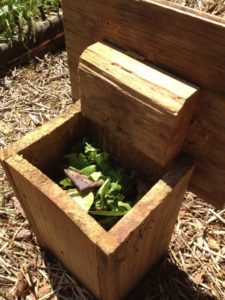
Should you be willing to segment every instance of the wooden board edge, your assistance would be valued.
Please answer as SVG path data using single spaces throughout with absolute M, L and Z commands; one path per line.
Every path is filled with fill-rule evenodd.
M 12 174 L 11 165 L 7 158 L 6 160 L 2 161 L 1 163 L 4 171 L 10 184 L 12 187 L 17 199 L 20 201 L 20 204 L 22 208 L 25 213 L 26 217 L 28 218 L 31 225 L 32 229 L 35 234 L 35 235 L 40 242 L 41 246 L 45 246 L 42 242 L 41 244 L 41 239 L 38 228 L 36 227 L 35 222 L 32 216 L 29 211 L 26 207 L 21 199 L 22 199 L 22 197 L 19 190 L 18 191 L 17 185 L 13 178 Z
M 5 161 L 4 164 L 11 179 L 12 177 L 10 174 L 12 170 L 16 172 L 21 175 L 25 179 L 33 186 L 46 196 L 53 204 L 63 211 L 68 218 L 75 223 L 79 225 L 81 231 L 82 231 L 95 243 L 98 241 L 99 237 L 106 233 L 104 229 L 87 213 L 77 204 L 71 200 L 71 199 L 64 190 L 34 166 L 21 156 L 16 154 L 17 155 L 12 156 Z M 16 187 L 16 182 L 13 182 L 13 187 Z
M 105 234 L 104 229 L 89 215 L 77 204 L 56 184 L 27 161 L 19 155 L 14 155 L 4 162 L 6 165 L 15 189 L 16 187 L 18 198 L 24 208 L 32 229 L 37 237 L 38 241 L 41 245 L 49 250 L 72 272 L 89 288 L 96 297 L 99 297 L 100 292 L 97 274 L 97 263 L 96 246 L 97 240 Z M 74 252 L 78 255 L 73 259 Z M 73 242 L 73 236 L 76 242 Z M 89 262 L 87 266 L 87 258 Z M 80 274 L 79 270 L 83 270 Z
M 165 182 L 162 180 L 156 184 L 154 194 L 151 200 L 154 204 L 149 203 L 149 199 L 144 197 L 142 200 L 146 200 L 145 205 L 140 205 L 138 212 L 132 211 L 136 214 L 130 216 L 127 221 L 127 228 L 124 226 L 118 226 L 111 230 L 97 245 L 98 274 L 100 285 L 101 297 L 106 300 L 123 299 L 130 290 L 140 281 L 151 266 L 161 257 L 168 247 L 179 211 L 183 198 L 184 193 L 192 175 L 194 168 L 193 164 L 183 166 L 178 164 L 167 173 L 164 178 Z M 136 228 L 133 230 L 129 230 L 129 226 Z M 150 212 L 144 216 L 147 209 Z
M 160 204 L 173 192 L 173 190 L 179 183 L 182 179 L 187 177 L 189 182 L 193 173 L 195 169 L 195 166 L 193 161 L 185 156 L 180 158 L 180 157 L 174 162 L 170 166 L 168 170 L 165 174 L 149 191 L 116 225 L 114 225 L 112 229 L 98 241 L 97 246 L 107 255 L 112 255 L 121 244 L 125 242 L 128 237 L 132 232 L 136 230 L 137 226 L 145 222 L 145 221 L 153 211 L 157 209 Z

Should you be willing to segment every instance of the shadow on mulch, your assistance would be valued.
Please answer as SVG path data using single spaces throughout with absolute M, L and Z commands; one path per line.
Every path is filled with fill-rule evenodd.
M 169 256 L 165 255 L 146 275 L 144 279 L 138 284 L 126 299 L 127 300 L 183 300 L 216 300 L 216 298 L 206 294 L 201 291 L 198 286 L 191 281 L 186 273 L 178 268 L 175 264 L 171 262 Z M 74 295 L 73 289 L 71 285 L 65 286 L 59 291 L 56 293 L 59 299 L 75 300 L 94 299 L 82 285 L 76 281 L 75 291 L 78 287 L 78 294 Z M 49 266 L 48 275 L 51 281 L 52 288 L 57 291 L 59 287 L 57 278 L 58 278 L 54 270 L 54 266 L 57 261 L 52 254 L 44 250 L 43 254 L 45 262 Z M 82 294 L 79 297 L 79 288 Z M 84 298 L 84 293 L 87 296 Z
M 186 273 L 178 268 L 172 261 L 171 263 L 169 256 L 165 255 L 160 261 L 153 266 L 149 271 L 143 280 L 136 287 L 131 293 L 127 300 L 143 300 L 141 299 L 150 300 L 156 299 L 163 300 L 215 300 L 217 299 L 202 292 L 199 287 L 192 282 L 188 277 Z

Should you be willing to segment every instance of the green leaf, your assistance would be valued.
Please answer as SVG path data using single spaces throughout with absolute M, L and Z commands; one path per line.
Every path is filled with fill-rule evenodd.
M 91 192 L 89 193 L 85 196 L 82 197 L 81 195 L 73 197 L 72 197 L 75 202 L 81 206 L 86 212 L 88 212 L 92 205 L 94 201 L 94 194 Z
M 94 162 L 101 168 L 103 168 L 104 164 L 108 161 L 109 155 L 105 152 L 100 152 L 100 149 L 94 147 L 90 144 L 86 142 L 85 145 L 85 151 L 84 149 L 86 156 L 87 154 L 87 158 L 90 162 Z
M 92 174 L 94 172 L 96 172 L 96 165 L 92 165 L 88 166 L 80 170 L 80 174 L 81 173 L 85 175 L 89 175 L 88 176 Z
M 75 170 L 87 176 L 94 181 L 98 181 L 101 177 L 104 181 L 103 185 L 95 193 L 83 194 L 79 193 L 78 190 L 74 189 L 67 190 L 68 194 L 86 211 L 95 216 L 100 216 L 96 218 L 105 228 L 111 228 L 119 218 L 125 215 L 131 208 L 133 204 L 133 200 L 130 202 L 126 202 L 125 197 L 130 197 L 130 193 L 127 192 L 127 187 L 132 186 L 132 182 L 133 178 L 132 173 L 128 173 L 122 168 L 115 167 L 113 163 L 110 162 L 108 154 L 106 152 L 102 152 L 97 148 L 83 140 L 83 142 L 79 142 L 72 148 L 73 152 L 65 157 L 68 161 L 70 168 Z M 63 182 L 66 188 L 70 187 L 67 182 Z
M 89 211 L 89 213 L 93 215 L 104 216 L 110 216 L 114 217 L 123 216 L 128 212 L 126 211 L 102 211 L 98 210 L 100 211 Z
M 0 17 L 4 17 L 2 16 L 6 14 L 9 12 L 9 9 L 7 5 L 2 6 L 4 7 L 0 7 Z
M 118 201 L 118 206 L 121 212 L 122 211 L 129 211 L 131 208 L 130 204 L 126 202 L 120 201 Z
M 102 179 L 103 175 L 102 172 L 94 172 L 90 175 L 90 179 L 94 180 L 92 181 L 98 181 L 101 177 Z
M 109 178 L 104 182 L 104 183 L 99 189 L 96 196 L 98 198 L 99 196 L 101 200 L 104 200 L 105 195 L 107 194 L 110 188 L 110 184 L 111 182 Z
M 59 0 L 0 0 L 0 30 L 4 35 L 4 37 L 10 44 L 14 38 L 19 39 L 26 42 L 27 33 L 32 33 L 31 35 L 35 41 L 35 28 L 37 19 L 41 17 L 40 7 L 46 12 L 54 11 L 58 11 L 59 7 Z
M 120 192 L 122 188 L 121 185 L 117 182 L 112 182 L 110 186 L 109 194 L 115 193 L 116 192 Z
M 71 189 L 69 189 L 66 191 L 69 196 L 72 197 L 79 196 L 80 195 L 79 191 L 75 188 Z
M 61 185 L 65 188 L 67 187 L 71 187 L 74 186 L 74 185 L 70 179 L 68 178 L 66 178 L 62 180 L 58 183 Z
M 93 147 L 90 143 L 86 142 L 85 145 L 85 151 L 84 149 L 85 153 L 96 153 L 100 151 L 100 149 Z

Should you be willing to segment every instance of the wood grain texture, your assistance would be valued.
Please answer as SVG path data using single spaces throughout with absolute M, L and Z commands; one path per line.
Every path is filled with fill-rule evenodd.
M 156 181 L 164 175 L 166 171 L 166 168 L 160 166 L 151 159 L 144 154 L 139 150 L 137 150 L 134 146 L 127 142 L 121 139 L 116 137 L 116 135 L 112 132 L 107 131 L 106 129 L 100 126 L 96 123 L 90 120 L 86 119 L 85 122 L 87 124 L 86 131 L 86 135 L 91 137 L 95 139 L 96 144 L 101 145 L 102 149 L 107 152 L 111 155 L 112 159 L 119 163 L 121 166 L 130 170 L 141 170 L 141 173 L 149 178 L 154 182 Z
M 58 257 L 61 261 L 83 284 L 87 286 L 96 297 L 103 300 L 114 299 L 121 299 L 142 277 L 151 265 L 161 256 L 168 246 L 183 196 L 194 167 L 186 158 L 182 161 L 177 162 L 150 190 L 131 211 L 116 224 L 108 233 L 89 215 L 78 205 L 56 184 L 37 167 L 38 165 L 46 171 L 48 167 L 43 167 L 44 163 L 49 164 L 50 155 L 44 155 L 42 160 L 38 160 L 28 153 L 30 151 L 35 156 L 34 151 L 42 148 L 46 145 L 55 147 L 55 151 L 61 153 L 63 148 L 54 146 L 54 133 L 58 133 L 57 143 L 71 143 L 70 139 L 65 140 L 65 133 L 68 129 L 69 123 L 71 132 L 84 132 L 86 136 L 90 134 L 95 136 L 103 148 L 114 144 L 115 137 L 112 133 L 107 135 L 107 131 L 81 116 L 79 110 L 69 120 L 59 126 L 61 117 L 51 121 L 46 128 L 46 132 L 41 132 L 38 138 L 29 134 L 24 139 L 21 145 L 17 145 L 19 153 L 13 152 L 2 161 L 3 166 L 21 204 L 25 211 L 32 228 L 40 243 Z M 135 151 L 129 151 L 129 144 L 118 140 L 110 150 L 111 154 L 115 154 L 119 160 L 126 160 L 126 165 L 132 167 L 132 160 L 134 160 Z M 142 172 L 142 166 L 148 159 L 136 152 L 139 158 L 136 162 L 137 171 Z M 152 178 L 151 162 L 144 171 Z M 131 263 L 135 257 L 136 262 L 134 269 Z M 131 274 L 131 267 L 133 271 L 132 278 L 127 274 Z M 81 123 L 76 121 L 81 118 Z
M 189 146 L 186 150 L 196 158 L 197 167 L 191 183 L 191 189 L 201 197 L 221 208 L 225 205 L 225 182 L 222 176 L 225 165 L 221 149 L 225 147 L 225 134 L 223 134 L 225 109 L 225 67 L 225 22 L 215 17 L 206 15 L 189 9 L 170 4 L 148 0 L 141 1 L 129 0 L 94 0 L 82 0 L 78 1 L 68 0 L 63 0 L 64 22 L 73 96 L 74 100 L 78 98 L 78 82 L 77 69 L 81 52 L 90 45 L 98 41 L 106 40 L 126 50 L 130 53 L 137 53 L 140 58 L 153 64 L 200 87 L 202 92 L 201 101 L 199 101 L 197 113 L 193 125 L 190 130 L 187 142 Z M 213 156 L 218 163 L 210 163 Z M 210 112 L 205 108 L 210 106 Z
M 225 43 L 224 36 L 225 24 L 221 22 L 217 22 L 203 17 L 198 16 L 194 11 L 190 13 L 191 10 L 178 10 L 165 4 L 148 0 L 141 1 L 129 0 L 112 0 L 108 1 L 100 0 L 96 0 L 93 5 L 93 0 L 82 0 L 75 2 L 72 0 L 63 0 L 64 18 L 64 22 L 68 53 L 70 66 L 73 79 L 72 84 L 77 88 L 73 91 L 78 97 L 78 80 L 76 76 L 79 58 L 83 50 L 89 45 L 101 40 L 106 39 L 117 45 L 126 49 L 131 49 L 142 55 L 149 61 L 156 65 L 198 85 L 207 87 L 211 90 L 225 92 L 225 87 L 223 83 L 225 78 L 225 70 L 221 67 L 225 62 L 224 51 L 225 53 Z
M 125 54 L 121 51 L 106 44 L 100 43 L 96 43 L 85 50 L 80 59 L 79 69 L 80 85 L 81 107 L 82 113 L 88 118 L 95 121 L 110 132 L 113 132 L 116 136 L 134 146 L 148 157 L 155 161 L 161 166 L 165 166 L 175 158 L 180 151 L 187 134 L 187 130 L 196 105 L 198 89 L 193 86 L 149 65 L 147 65 Z
M 105 300 L 123 299 L 134 286 L 144 275 L 147 271 L 160 257 L 166 250 L 170 241 L 185 190 L 193 173 L 193 166 L 186 161 L 173 166 L 167 174 L 153 186 L 151 190 L 138 202 L 134 208 L 121 219 L 98 243 L 98 249 L 97 253 L 98 257 L 101 298 Z
M 199 195 L 203 198 L 217 207 L 222 208 L 225 204 L 225 124 L 225 97 L 219 94 L 212 93 L 205 91 L 207 92 L 202 92 L 202 96 L 200 96 L 199 101 L 195 115 L 194 121 L 189 129 L 189 133 L 184 150 L 194 158 L 196 162 L 196 170 L 192 178 L 190 187 L 192 191 Z
M 104 229 L 76 203 L 72 201 L 66 193 L 57 185 L 35 167 L 18 155 L 14 155 L 4 162 L 11 179 L 16 187 L 18 198 L 24 208 L 32 228 L 40 243 L 49 250 L 78 278 L 89 288 L 96 297 L 100 298 L 100 292 L 98 280 L 97 262 L 96 255 L 96 241 L 106 233 Z

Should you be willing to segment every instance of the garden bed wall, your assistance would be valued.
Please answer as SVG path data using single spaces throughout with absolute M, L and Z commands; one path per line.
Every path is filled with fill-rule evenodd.
M 197 166 L 190 185 L 191 190 L 200 197 L 220 208 L 224 207 L 225 191 L 225 156 L 224 152 L 225 142 L 225 122 L 224 118 L 225 112 L 225 71 L 223 67 L 225 63 L 225 22 L 219 18 L 210 17 L 206 14 L 182 7 L 178 5 L 172 5 L 168 2 L 160 2 L 148 0 L 138 1 L 132 0 L 114 0 L 107 2 L 96 0 L 94 6 L 91 0 L 74 1 L 70 0 L 63 0 L 64 18 L 64 24 L 67 43 L 67 48 L 73 96 L 74 100 L 79 98 L 77 69 L 81 53 L 91 44 L 104 40 L 126 50 L 131 54 L 181 78 L 199 86 L 201 90 L 196 112 L 186 141 L 185 150 L 188 154 L 195 158 Z

